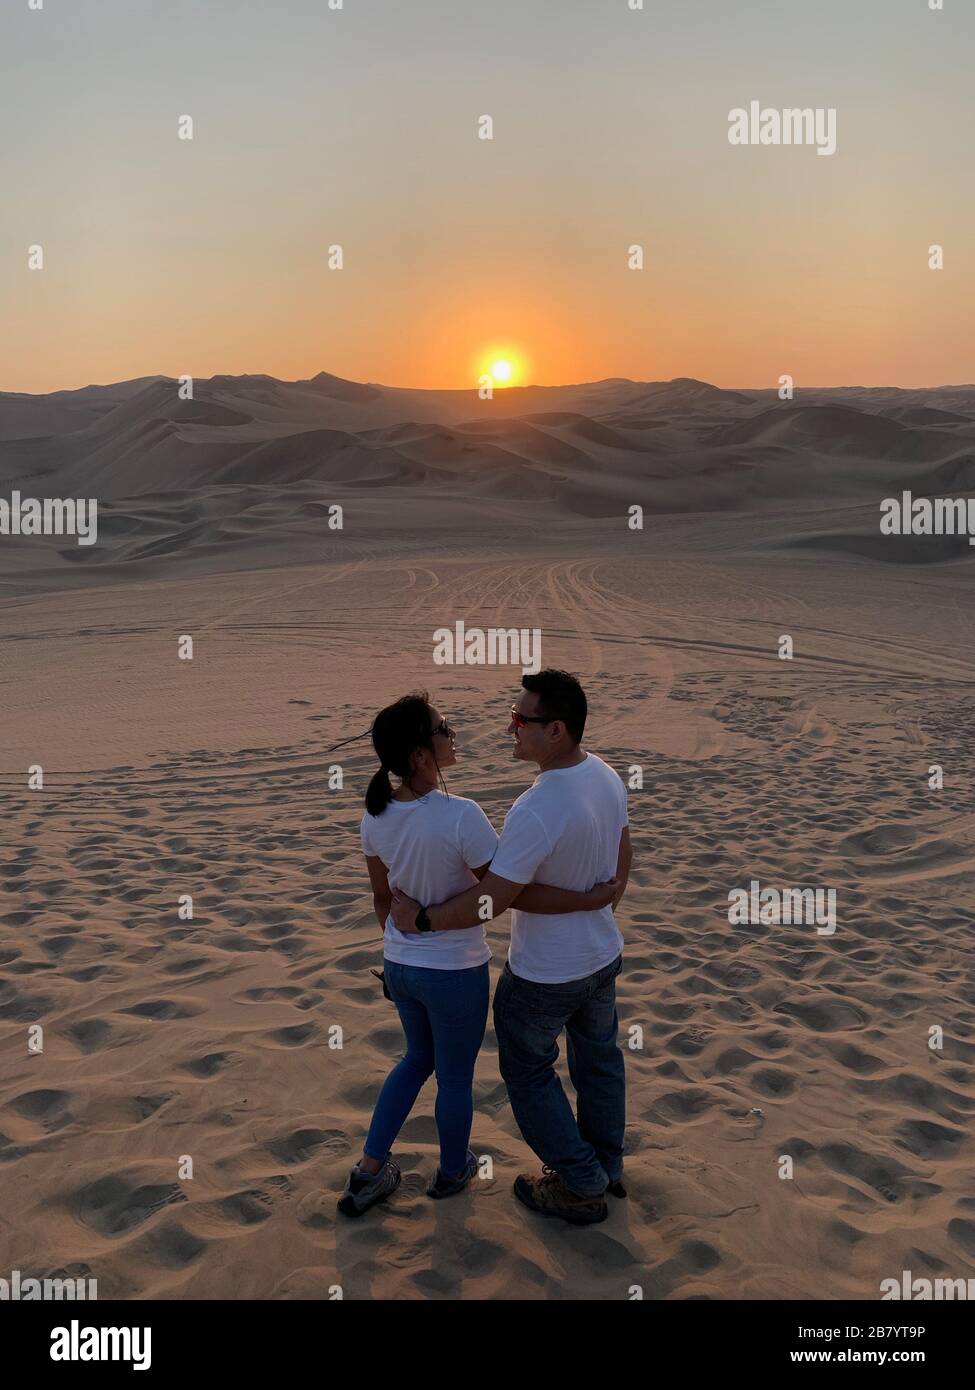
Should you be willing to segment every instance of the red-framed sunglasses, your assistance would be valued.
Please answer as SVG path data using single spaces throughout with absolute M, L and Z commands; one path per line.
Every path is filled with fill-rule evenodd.
M 511 708 L 511 718 L 517 727 L 523 728 L 532 723 L 546 724 L 553 721 L 550 718 L 538 716 L 525 716 L 518 711 L 514 705 Z

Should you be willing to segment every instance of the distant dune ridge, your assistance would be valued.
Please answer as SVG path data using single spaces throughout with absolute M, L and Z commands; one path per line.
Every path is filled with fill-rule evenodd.
M 971 548 L 962 537 L 880 534 L 882 498 L 975 491 L 975 386 L 930 390 L 728 391 L 690 380 L 511 389 L 482 404 L 473 392 L 400 391 L 321 375 L 293 384 L 258 375 L 197 380 L 191 403 L 160 377 L 43 396 L 0 395 L 0 495 L 98 497 L 98 544 L 84 548 L 63 537 L 0 536 L 0 795 L 5 833 L 0 865 L 0 1270 L 98 1279 L 98 1297 L 315 1298 L 498 1299 L 769 1298 L 877 1300 L 884 1281 L 975 1276 L 975 980 L 975 684 Z M 410 689 L 426 687 L 459 733 L 450 791 L 479 800 L 496 826 L 530 779 L 505 736 L 519 667 L 435 665 L 435 631 L 455 625 L 540 630 L 542 662 L 579 672 L 591 701 L 587 743 L 627 779 L 636 866 L 618 915 L 626 946 L 618 993 L 628 1085 L 627 1192 L 601 1226 L 581 1232 L 535 1218 L 512 1199 L 512 1179 L 535 1164 L 510 1115 L 490 1025 L 476 1071 L 473 1147 L 494 1173 L 448 1203 L 423 1195 L 438 1158 L 430 1084 L 395 1144 L 405 1181 L 386 1209 L 340 1224 L 334 1205 L 402 1036 L 372 975 L 382 950 L 356 831 L 374 761 L 366 732 L 377 708 Z M 835 933 L 801 923 L 730 923 L 728 894 L 751 884 L 836 893 Z M 510 930 L 505 915 L 489 927 L 495 983 Z M 44 1026 L 44 1052 L 27 1052 L 30 1025 Z M 44 790 L 29 789 L 26 769 L 41 765 Z
M 689 379 L 650 383 L 615 378 L 574 386 L 509 388 L 482 402 L 475 391 L 413 390 L 352 382 L 324 373 L 289 383 L 261 374 L 195 380 L 193 400 L 180 400 L 174 379 L 153 377 L 44 395 L 0 394 L 0 487 L 97 496 L 107 521 L 101 544 L 87 555 L 60 546 L 60 558 L 20 548 L 3 560 L 30 582 L 49 582 L 58 568 L 133 566 L 148 574 L 162 553 L 188 573 L 195 563 L 208 572 L 220 561 L 214 550 L 280 548 L 280 527 L 297 527 L 290 550 L 296 562 L 316 553 L 301 528 L 312 529 L 326 495 L 362 497 L 378 489 L 455 505 L 530 504 L 554 519 L 611 520 L 635 502 L 660 514 L 791 508 L 800 499 L 831 498 L 864 508 L 851 529 L 782 537 L 782 543 L 859 553 L 882 562 L 956 559 L 958 546 L 877 545 L 867 508 L 893 492 L 975 488 L 975 385 L 911 390 L 891 388 L 800 389 L 793 401 L 779 401 L 776 391 L 727 390 Z M 272 489 L 275 525 L 255 526 L 255 508 L 270 500 Z

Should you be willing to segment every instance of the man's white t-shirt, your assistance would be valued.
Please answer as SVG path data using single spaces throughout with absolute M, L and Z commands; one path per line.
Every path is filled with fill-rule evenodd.
M 615 875 L 621 832 L 628 823 L 625 786 L 616 772 L 597 756 L 589 752 L 579 765 L 541 772 L 531 787 L 509 809 L 490 872 L 516 883 L 536 882 L 583 892 Z M 512 929 L 508 960 L 512 973 L 538 983 L 561 983 L 589 976 L 616 959 L 623 947 L 623 938 L 616 925 L 611 906 L 591 911 L 544 915 L 512 909 Z
M 364 854 L 378 856 L 386 867 L 390 885 L 396 885 L 423 906 L 442 903 L 478 883 L 471 870 L 492 860 L 499 838 L 481 808 L 470 800 L 432 790 L 417 801 L 391 801 L 378 817 L 366 812 L 361 821 L 361 843 Z M 445 970 L 477 967 L 492 958 L 484 925 L 452 931 L 404 935 L 397 930 L 390 914 L 384 930 L 384 957 L 394 962 Z

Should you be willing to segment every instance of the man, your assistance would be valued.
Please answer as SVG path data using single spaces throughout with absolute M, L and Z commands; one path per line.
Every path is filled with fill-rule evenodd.
M 540 767 L 535 783 L 510 807 L 492 864 L 478 885 L 440 905 L 424 907 L 394 892 L 392 913 L 399 931 L 453 930 L 474 926 L 482 897 L 489 896 L 492 917 L 507 909 L 527 883 L 538 880 L 560 887 L 589 891 L 595 883 L 614 878 L 618 881 L 611 905 L 593 911 L 544 916 L 514 909 L 508 959 L 495 994 L 494 1015 L 500 1067 L 519 1129 L 544 1166 L 540 1176 L 521 1174 L 513 1185 L 516 1197 L 533 1210 L 578 1224 L 591 1224 L 607 1218 L 606 1192 L 625 1197 L 621 1181 L 625 1122 L 625 1062 L 619 1049 L 614 980 L 622 967 L 622 938 L 612 914 L 627 884 L 632 859 L 624 784 L 606 763 L 580 746 L 587 716 L 587 698 L 575 676 L 549 669 L 525 676 L 508 730 L 515 738 L 514 758 Z M 554 1068 L 562 1029 L 566 1030 L 569 1071 L 578 1096 L 575 1117 Z

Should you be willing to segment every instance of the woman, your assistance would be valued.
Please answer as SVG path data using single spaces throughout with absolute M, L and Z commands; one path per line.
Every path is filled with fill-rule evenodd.
M 360 831 L 377 917 L 384 930 L 384 970 L 386 987 L 398 1011 L 406 1039 L 406 1052 L 388 1075 L 380 1093 L 360 1161 L 352 1169 L 338 1205 L 342 1213 L 356 1217 L 391 1194 L 401 1182 L 401 1170 L 389 1152 L 425 1081 L 435 1070 L 438 1086 L 435 1114 L 440 1144 L 440 1165 L 427 1190 L 429 1197 L 442 1198 L 464 1191 L 477 1169 L 476 1157 L 468 1147 L 473 1115 L 472 1085 L 475 1062 L 484 1035 L 489 999 L 489 949 L 484 923 L 462 930 L 405 935 L 397 931 L 390 916 L 391 880 L 423 905 L 442 902 L 470 887 L 487 872 L 499 837 L 476 802 L 447 794 L 441 771 L 456 763 L 454 732 L 423 692 L 401 698 L 377 714 L 371 732 L 380 767 L 369 784 Z M 582 893 L 531 883 L 519 894 L 516 905 L 532 912 L 562 913 L 601 907 L 612 898 L 613 886 Z M 391 771 L 399 779 L 395 790 L 389 779 Z

